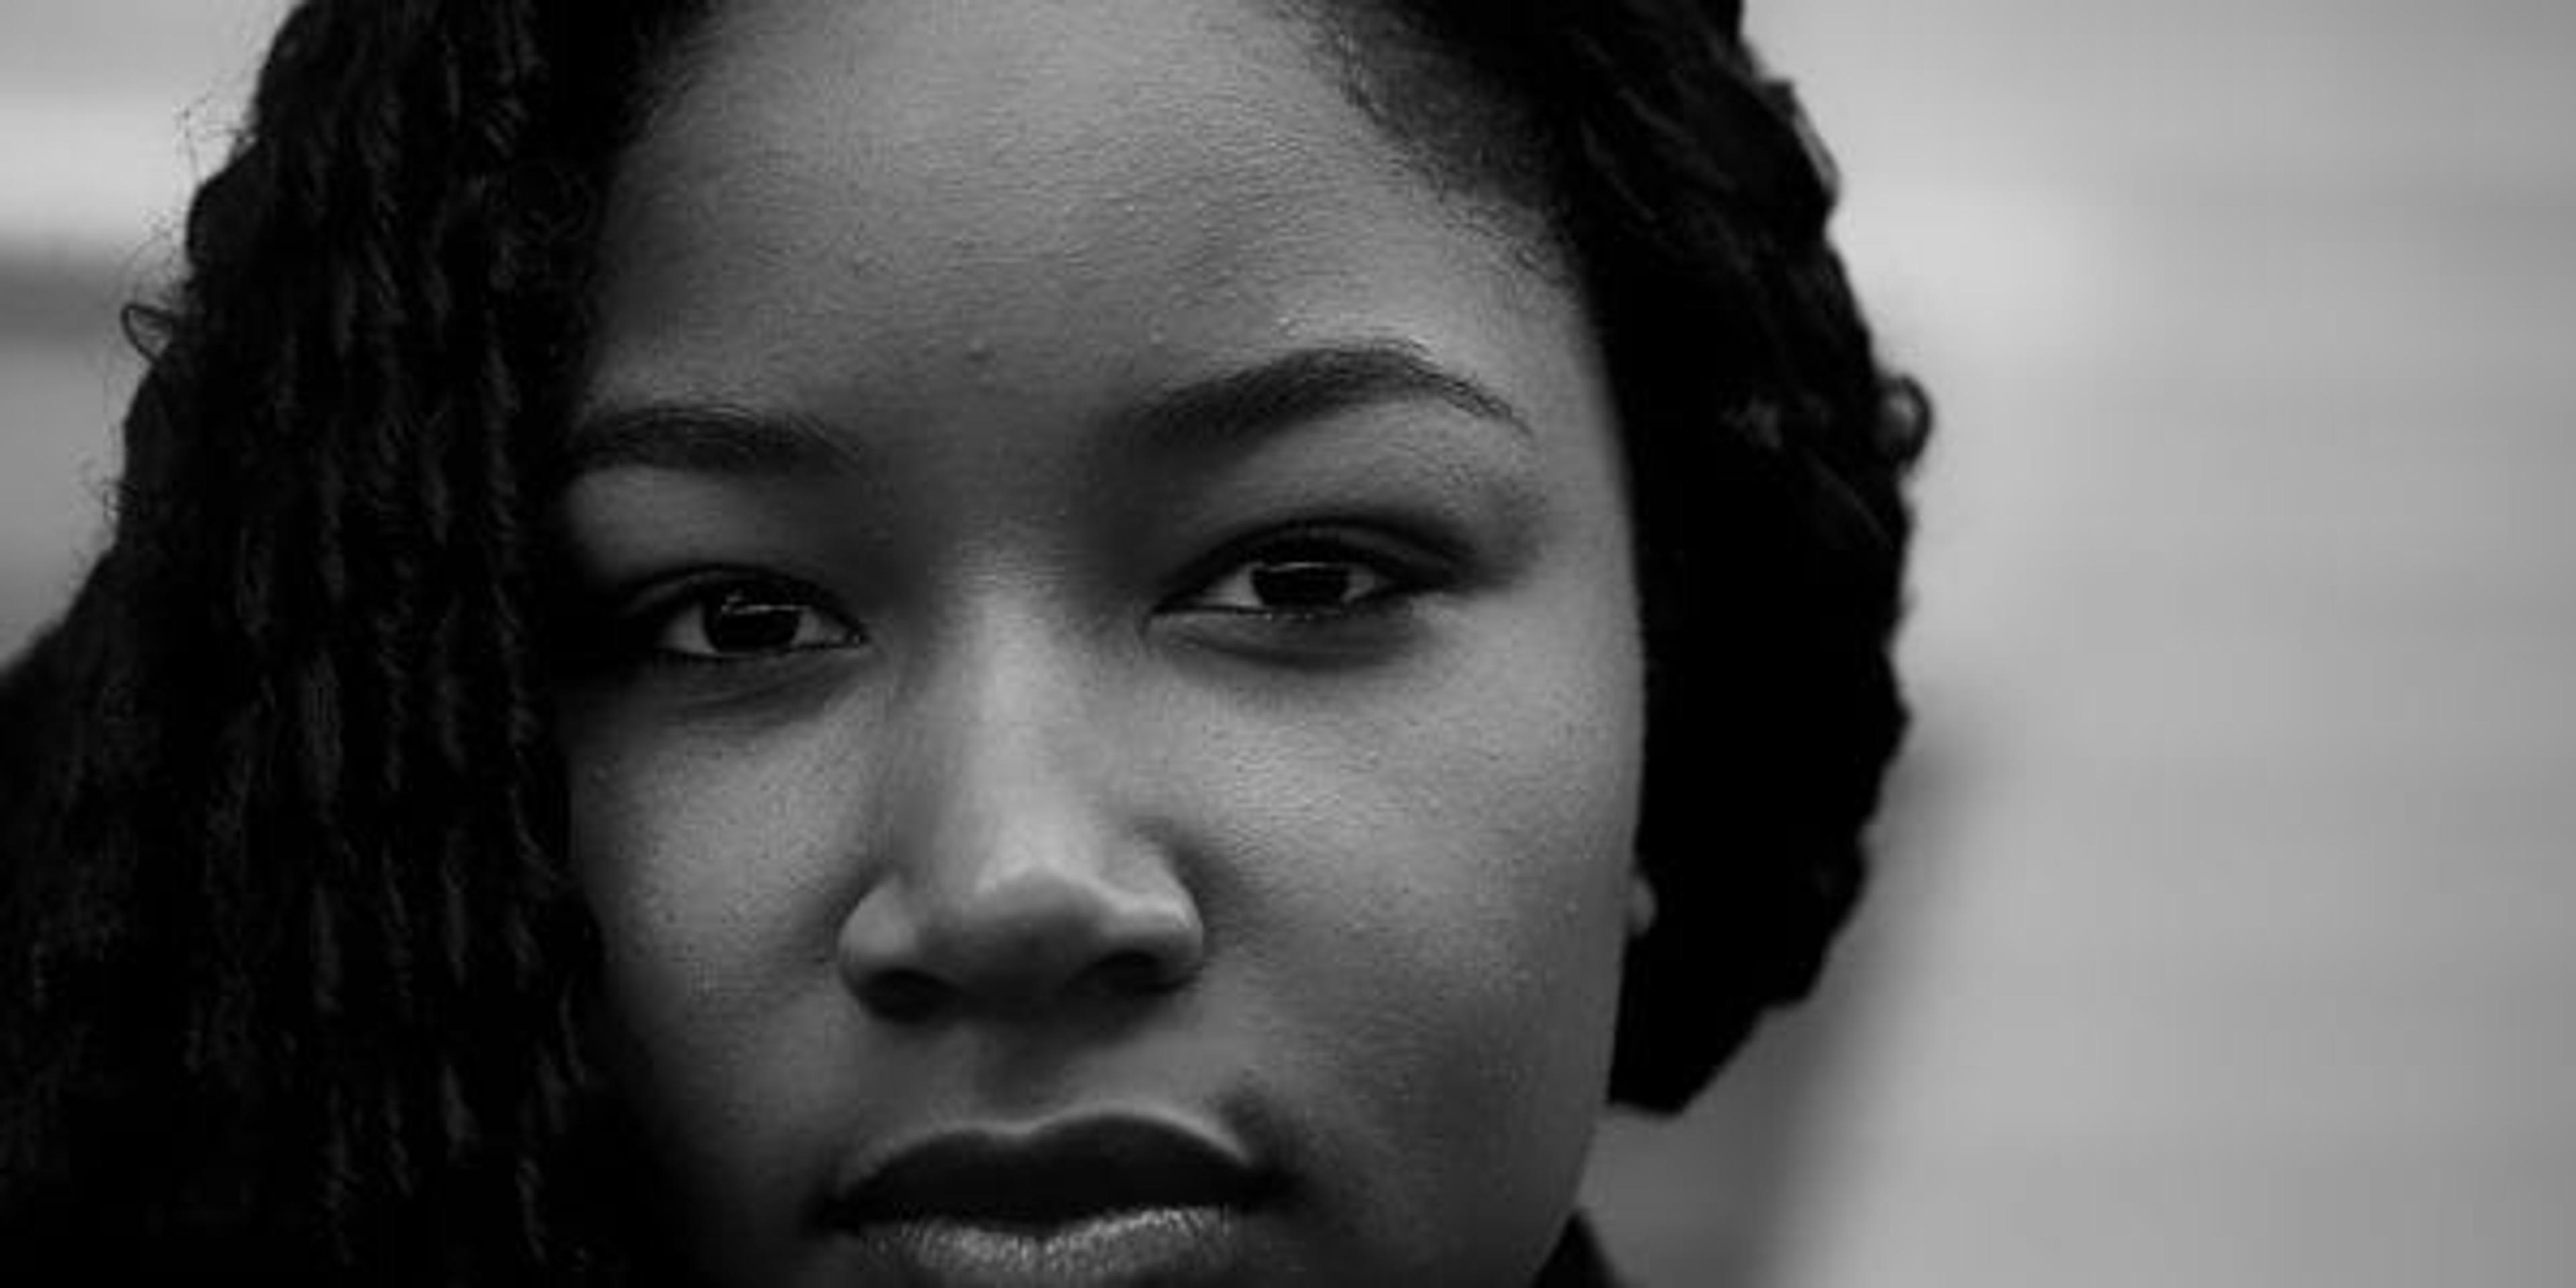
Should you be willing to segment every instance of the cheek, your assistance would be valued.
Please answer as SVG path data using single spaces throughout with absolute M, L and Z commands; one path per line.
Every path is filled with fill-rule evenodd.
M 788 979 L 828 952 L 829 820 L 819 816 L 807 778 L 811 758 L 792 747 L 698 747 L 676 736 L 629 729 L 608 731 L 574 743 L 571 771 L 571 835 L 576 873 L 601 925 L 612 995 L 654 1011 L 741 1013 L 746 1002 L 777 999 Z
M 671 734 L 666 726 L 566 723 L 574 868 L 603 940 L 601 995 L 591 1023 L 612 1075 L 654 1136 L 694 1227 L 721 1246 L 757 1246 L 762 1213 L 778 1211 L 781 1188 L 796 1185 L 818 1142 L 837 1139 L 830 1123 L 792 1121 L 788 1111 L 832 1102 L 814 1091 L 832 1086 L 847 1066 L 846 997 L 838 991 L 830 953 L 838 871 L 830 861 L 833 829 L 808 751 L 782 744 L 749 755 L 738 745 L 719 755 Z
M 1514 1256 L 1495 1232 L 1545 1240 L 1567 1207 L 1606 1092 L 1642 756 L 1641 680 L 1620 614 L 1549 613 L 1548 625 L 1448 659 L 1443 674 L 1342 728 L 1333 747 L 1277 760 L 1238 798 L 1266 835 L 1241 842 L 1270 918 L 1252 935 L 1269 995 L 1292 1028 L 1274 1048 L 1289 1054 L 1336 1122 L 1308 1134 L 1339 1153 L 1318 1166 L 1353 1180 L 1354 1215 L 1374 1245 L 1411 1247 L 1431 1266 L 1508 1266 Z

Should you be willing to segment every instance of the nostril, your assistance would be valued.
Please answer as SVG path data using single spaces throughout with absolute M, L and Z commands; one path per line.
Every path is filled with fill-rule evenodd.
M 892 1024 L 948 1023 L 968 1014 L 1031 1016 L 1064 1002 L 1135 1001 L 1172 994 L 1198 974 L 1207 945 L 1195 898 L 1168 864 L 1127 860 L 1090 840 L 1047 833 L 923 847 L 918 870 L 877 883 L 862 895 L 837 927 L 835 953 L 841 986 L 873 1017 Z
M 1189 971 L 1171 956 L 1140 949 L 1114 951 L 1093 964 L 1089 972 L 1097 987 L 1114 996 L 1142 996 L 1171 991 L 1187 981 Z
M 946 1006 L 954 990 L 936 976 L 926 971 L 905 967 L 886 967 L 871 973 L 862 983 L 859 990 L 862 1001 L 881 1017 L 893 1022 L 920 1022 L 933 1018 Z

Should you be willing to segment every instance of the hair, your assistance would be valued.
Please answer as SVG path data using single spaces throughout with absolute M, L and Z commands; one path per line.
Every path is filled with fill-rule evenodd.
M 587 265 L 605 177 L 650 104 L 652 71 L 705 0 L 304 0 L 276 36 L 239 143 L 190 208 L 182 285 L 128 324 L 149 365 L 127 413 L 114 538 L 67 611 L 0 684 L 0 1244 L 75 1255 L 91 1274 L 125 1265 L 370 1282 L 632 1281 L 602 1140 L 608 1095 L 580 1040 L 597 934 L 565 870 L 563 793 L 551 735 L 539 509 L 581 339 Z M 1684 1104 L 1770 1006 L 1804 994 L 1862 882 L 1862 834 L 1905 719 L 1890 658 L 1910 523 L 1901 487 L 1929 421 L 1919 395 L 1881 369 L 1825 231 L 1835 184 L 1788 91 L 1754 63 L 1731 0 L 1412 0 L 1401 20 L 1431 54 L 1513 109 L 1435 147 L 1544 215 L 1573 257 L 1606 352 L 1627 457 L 1648 658 L 1648 773 L 1638 847 L 1661 914 L 1628 953 L 1611 1093 L 1647 1109 Z

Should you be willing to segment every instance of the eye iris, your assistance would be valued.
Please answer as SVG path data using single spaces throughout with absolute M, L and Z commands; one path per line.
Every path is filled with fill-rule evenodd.
M 774 602 L 738 592 L 725 595 L 702 609 L 702 625 L 709 648 L 719 653 L 775 652 L 792 647 L 798 635 L 802 609 L 794 605 Z
M 1324 562 L 1285 562 L 1258 566 L 1249 571 L 1251 588 L 1262 602 L 1272 607 L 1298 609 L 1336 606 L 1348 601 L 1356 571 L 1348 564 Z

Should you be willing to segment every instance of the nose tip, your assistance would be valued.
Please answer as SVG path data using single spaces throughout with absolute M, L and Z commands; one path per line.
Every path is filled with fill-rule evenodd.
M 1059 645 L 1080 636 L 1043 619 L 1015 616 L 996 603 L 992 616 L 971 618 L 896 715 L 912 751 L 880 794 L 877 875 L 843 917 L 836 951 L 847 988 L 879 1017 L 909 1021 L 958 1011 L 1027 1012 L 1085 996 L 1134 998 L 1179 988 L 1200 971 L 1207 944 L 1198 905 L 1102 713 L 1102 695 L 1118 691 L 1088 669 L 1088 656 Z
M 839 949 L 843 973 L 851 990 L 871 1012 L 892 1021 L 919 1021 L 958 1011 L 1030 1012 L 1096 999 L 1138 998 L 1179 989 L 1197 974 L 1204 956 L 1204 929 L 1192 900 L 1168 868 L 1136 863 L 1126 871 L 1060 857 L 1031 857 L 969 873 L 889 882 L 865 895 L 842 926 Z

